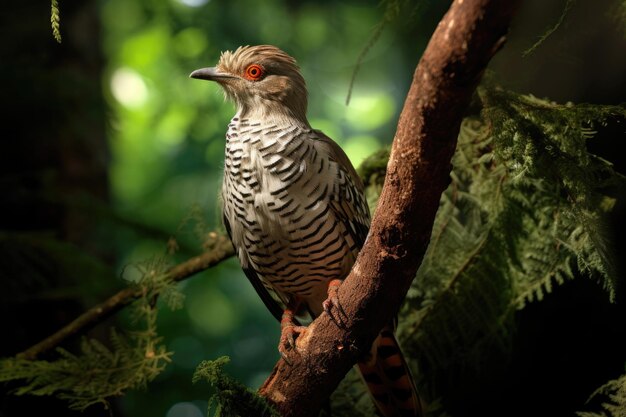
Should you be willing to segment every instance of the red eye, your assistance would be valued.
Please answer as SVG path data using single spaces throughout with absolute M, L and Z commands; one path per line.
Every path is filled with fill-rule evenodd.
M 252 81 L 256 81 L 262 78 L 264 74 L 264 72 L 263 67 L 257 64 L 253 64 L 249 66 L 248 66 L 245 71 L 245 78 Z

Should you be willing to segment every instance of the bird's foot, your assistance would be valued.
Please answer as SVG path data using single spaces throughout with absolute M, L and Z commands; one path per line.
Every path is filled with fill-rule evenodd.
M 338 296 L 338 290 L 340 286 L 343 281 L 340 279 L 334 279 L 329 282 L 327 291 L 328 297 L 322 304 L 324 310 L 329 316 L 334 323 L 339 327 L 344 328 L 345 326 L 345 319 L 347 319 L 347 316 L 344 310 L 339 301 Z
M 298 335 L 302 334 L 307 330 L 306 326 L 295 325 L 293 310 L 286 309 L 282 315 L 281 324 L 281 334 L 278 349 L 281 356 L 290 366 L 291 364 L 287 356 L 287 352 L 293 351 L 297 352 L 297 349 L 295 341 Z

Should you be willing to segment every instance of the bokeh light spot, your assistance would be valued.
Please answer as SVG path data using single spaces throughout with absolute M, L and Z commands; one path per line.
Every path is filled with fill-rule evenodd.
M 189 7 L 199 7 L 204 5 L 206 4 L 211 0 L 177 0 L 178 2 L 183 4 Z
M 337 123 L 331 120 L 318 118 L 311 118 L 310 121 L 311 125 L 314 129 L 322 131 L 326 135 L 335 141 L 339 143 L 343 143 L 343 138 L 340 130 Z
M 195 116 L 195 112 L 193 108 L 175 104 L 173 104 L 168 107 L 167 112 L 163 115 L 155 129 L 155 142 L 162 146 L 168 150 L 171 146 L 180 144 L 185 139 L 188 128 L 189 125 Z
M 343 148 L 349 158 L 355 167 L 358 167 L 363 161 L 366 158 L 381 147 L 379 142 L 375 137 L 363 135 L 364 136 L 353 136 L 347 139 L 344 143 Z
M 173 405 L 167 412 L 166 417 L 204 417 L 204 413 L 200 409 L 198 406 L 190 402 L 181 402 Z
M 376 95 L 357 95 L 353 96 L 349 107 L 346 113 L 346 118 L 348 122 L 353 128 L 366 131 L 378 128 L 388 122 L 395 113 L 395 104 L 392 97 L 386 94 L 378 94 Z
M 110 85 L 111 91 L 115 99 L 121 104 L 130 108 L 137 108 L 142 106 L 146 101 L 148 97 L 148 89 L 142 77 L 135 71 L 129 68 L 123 67 L 115 70 L 111 78 Z

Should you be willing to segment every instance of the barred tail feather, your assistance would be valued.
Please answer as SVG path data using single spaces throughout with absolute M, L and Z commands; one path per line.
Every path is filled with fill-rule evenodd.
M 380 414 L 385 417 L 419 417 L 423 415 L 421 404 L 416 388 L 408 367 L 391 328 L 384 328 L 374 342 L 369 356 L 357 364 L 360 373 Z

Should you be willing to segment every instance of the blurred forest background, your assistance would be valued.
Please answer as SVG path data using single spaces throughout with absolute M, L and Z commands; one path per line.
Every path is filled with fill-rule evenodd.
M 39 0 L 19 0 L 3 6 L 0 12 L 0 67 L 2 139 L 0 143 L 0 319 L 3 331 L 0 356 L 11 356 L 42 339 L 87 308 L 108 297 L 138 275 L 134 265 L 178 247 L 170 262 L 180 261 L 201 252 L 205 234 L 221 228 L 218 201 L 226 127 L 235 110 L 215 84 L 188 79 L 191 70 L 216 64 L 220 51 L 248 44 L 275 44 L 297 58 L 309 87 L 311 124 L 338 141 L 356 166 L 374 151 L 390 143 L 414 68 L 433 30 L 450 3 L 437 1 L 399 2 L 403 10 L 394 17 L 377 1 L 221 0 L 60 0 L 62 44 L 55 43 L 50 27 L 50 2 Z M 186 297 L 182 310 L 160 309 L 158 327 L 168 349 L 174 352 L 171 364 L 146 390 L 132 391 L 112 403 L 114 416 L 198 417 L 204 415 L 209 394 L 207 386 L 190 382 L 199 361 L 229 355 L 228 373 L 256 389 L 276 362 L 279 328 L 243 275 L 235 258 L 178 285 Z M 606 304 L 606 293 L 591 280 L 574 280 L 518 314 L 517 348 L 507 371 L 511 379 L 491 388 L 492 403 L 532 410 L 532 404 L 548 401 L 547 416 L 572 415 L 598 386 L 623 373 L 626 348 L 626 296 L 618 294 L 618 304 Z M 626 8 L 615 0 L 527 0 L 514 20 L 510 40 L 490 65 L 492 80 L 508 89 L 560 102 L 615 104 L 626 102 Z M 1 396 L 0 416 L 28 415 L 42 412 L 71 416 L 64 403 L 50 398 Z M 626 174 L 626 156 L 614 138 L 625 138 L 622 130 L 600 132 L 590 150 L 615 163 L 617 170 Z M 626 245 L 623 200 L 613 214 L 611 228 L 616 253 L 622 254 Z M 345 104 L 350 80 L 359 57 L 380 24 L 392 16 L 360 65 L 349 106 Z M 566 9 L 561 26 L 529 55 L 523 53 L 557 23 Z M 104 416 L 110 413 L 96 405 L 82 415 Z M 123 327 L 128 315 L 120 314 L 106 322 Z M 107 336 L 106 324 L 91 330 L 95 337 Z

